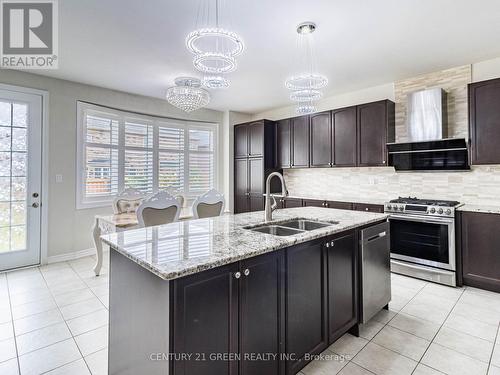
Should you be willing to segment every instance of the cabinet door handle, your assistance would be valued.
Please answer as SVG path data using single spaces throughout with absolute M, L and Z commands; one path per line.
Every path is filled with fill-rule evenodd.
M 235 272 L 234 276 L 237 280 L 238 279 L 241 277 L 241 272 L 237 271 L 239 272 Z
M 365 207 L 365 211 L 369 211 L 369 210 L 368 206 L 366 209 Z
M 248 268 L 243 271 L 243 272 L 245 276 L 249 276 L 250 272 L 250 271 Z
M 331 247 L 330 246 L 330 243 L 326 243 L 325 246 L 327 248 Z
M 331 247 L 334 247 L 335 243 L 335 241 L 331 241 L 330 244 Z

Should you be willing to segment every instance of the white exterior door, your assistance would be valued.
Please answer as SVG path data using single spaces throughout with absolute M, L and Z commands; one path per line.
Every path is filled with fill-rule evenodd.
M 0 271 L 26 266 L 33 265 L 40 263 L 40 257 L 41 185 L 41 177 L 42 163 L 41 159 L 42 123 L 42 96 L 38 95 L 0 89 Z

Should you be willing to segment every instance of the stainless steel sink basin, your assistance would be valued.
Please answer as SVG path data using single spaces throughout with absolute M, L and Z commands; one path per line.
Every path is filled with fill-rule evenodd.
M 299 234 L 305 231 L 291 228 L 281 226 L 277 225 L 264 225 L 262 226 L 251 228 L 247 228 L 251 230 L 262 233 L 269 234 L 277 236 L 287 236 Z
M 275 224 L 264 224 L 253 227 L 249 227 L 243 228 L 250 230 L 262 233 L 269 234 L 277 236 L 287 236 L 299 234 L 304 232 L 322 228 L 333 225 L 338 224 L 338 222 L 321 222 L 312 220 L 300 219 L 295 219 Z
M 338 222 L 333 222 L 329 223 L 309 220 L 301 219 L 295 219 L 297 220 L 292 220 L 282 223 L 279 224 L 280 226 L 290 228 L 298 229 L 304 231 L 309 231 L 322 228 L 333 225 L 338 224 Z

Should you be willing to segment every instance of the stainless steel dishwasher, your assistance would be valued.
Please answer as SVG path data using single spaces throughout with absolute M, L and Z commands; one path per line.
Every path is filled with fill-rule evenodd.
M 361 322 L 366 323 L 383 308 L 387 306 L 391 299 L 390 247 L 390 227 L 388 221 L 362 230 L 361 233 L 361 291 L 362 295 Z

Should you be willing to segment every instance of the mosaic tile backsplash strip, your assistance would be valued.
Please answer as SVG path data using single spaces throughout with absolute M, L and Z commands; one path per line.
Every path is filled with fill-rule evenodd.
M 416 196 L 420 198 L 428 198 L 457 200 L 464 203 L 487 205 L 496 204 L 500 205 L 500 165 L 492 166 L 474 166 L 470 172 L 428 173 L 402 172 L 396 173 L 392 167 L 363 168 L 333 168 L 287 169 L 284 173 L 290 195 L 331 200 L 346 201 L 353 199 L 369 202 L 378 202 L 396 198 L 400 196 Z
M 467 86 L 471 81 L 472 78 L 471 65 L 466 65 L 427 74 L 395 82 L 395 96 L 396 104 L 395 109 L 396 131 L 396 142 L 407 142 L 406 112 L 407 108 L 407 94 L 413 92 L 431 88 L 442 88 L 447 92 L 448 134 L 449 138 L 466 138 L 468 133 L 467 110 Z

